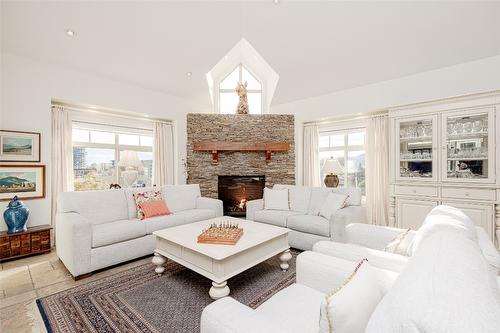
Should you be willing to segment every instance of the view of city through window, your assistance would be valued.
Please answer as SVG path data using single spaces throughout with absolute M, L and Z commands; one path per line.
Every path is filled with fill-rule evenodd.
M 152 168 L 153 164 L 152 145 L 152 133 L 128 133 L 118 129 L 114 129 L 105 131 L 82 128 L 77 125 L 73 129 L 73 156 L 74 186 L 76 191 L 108 189 L 110 184 L 118 184 L 124 187 L 133 187 L 152 186 Z
M 325 161 L 330 158 L 337 159 L 344 169 L 344 173 L 339 176 L 339 187 L 356 187 L 362 190 L 363 195 L 365 195 L 365 152 L 364 148 L 365 138 L 365 129 L 354 129 L 346 131 L 332 131 L 320 133 L 320 139 L 319 143 L 320 151 L 320 167 L 322 167 Z M 321 179 L 323 180 L 325 176 L 321 170 Z

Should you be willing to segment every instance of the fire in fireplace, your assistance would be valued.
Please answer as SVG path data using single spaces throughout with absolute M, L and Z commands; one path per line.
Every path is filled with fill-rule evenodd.
M 246 216 L 246 203 L 251 200 L 260 199 L 263 197 L 263 190 L 265 186 L 265 176 L 218 176 L 218 198 L 223 201 L 224 215 L 235 216 Z

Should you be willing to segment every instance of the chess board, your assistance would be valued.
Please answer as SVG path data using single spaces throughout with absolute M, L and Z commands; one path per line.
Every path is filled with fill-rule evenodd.
M 198 236 L 197 241 L 199 243 L 212 244 L 235 245 L 243 234 L 243 228 L 227 228 L 216 226 L 205 230 Z

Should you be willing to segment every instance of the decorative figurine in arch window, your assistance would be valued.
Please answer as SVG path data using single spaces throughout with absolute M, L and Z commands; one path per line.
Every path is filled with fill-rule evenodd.
M 247 83 L 245 80 L 245 83 L 238 82 L 235 90 L 239 97 L 239 101 L 236 112 L 238 114 L 249 114 L 249 110 L 247 94 Z

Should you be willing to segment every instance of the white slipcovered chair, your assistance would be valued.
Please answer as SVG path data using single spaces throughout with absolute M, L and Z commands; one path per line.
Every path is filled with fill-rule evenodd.
M 456 228 L 432 219 L 426 220 L 427 226 L 414 235 L 416 242 L 413 254 L 399 272 L 379 268 L 367 259 L 374 268 L 378 284 L 384 295 L 369 317 L 365 333 L 493 333 L 500 332 L 500 292 L 496 277 L 492 272 L 479 244 L 474 227 L 469 224 L 465 233 L 459 220 Z M 214 302 L 204 309 L 201 319 L 201 333 L 295 333 L 315 333 L 319 331 L 320 306 L 325 295 L 341 285 L 353 271 L 358 261 L 352 261 L 321 253 L 305 251 L 297 257 L 297 276 L 296 283 L 277 293 L 255 310 L 248 307 L 229 297 Z M 335 330 L 335 321 L 332 329 L 337 333 L 352 333 Z M 351 313 L 356 317 L 356 308 Z

